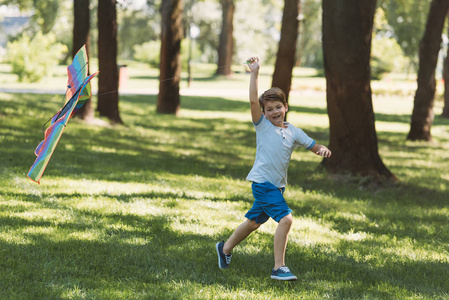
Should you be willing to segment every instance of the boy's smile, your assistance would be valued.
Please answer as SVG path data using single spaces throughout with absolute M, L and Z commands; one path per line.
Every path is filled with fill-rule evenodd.
M 267 119 L 274 125 L 278 127 L 284 127 L 284 123 L 285 115 L 288 110 L 288 107 L 286 103 L 285 105 L 280 101 L 266 101 L 266 102 L 264 106 L 264 114 Z

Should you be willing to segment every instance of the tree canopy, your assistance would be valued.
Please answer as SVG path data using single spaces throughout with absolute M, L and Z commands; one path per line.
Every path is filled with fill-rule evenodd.
M 274 64 L 279 42 L 282 16 L 283 0 L 235 0 L 234 28 L 233 33 L 234 40 L 233 63 L 238 64 L 250 56 L 257 55 L 266 63 Z M 418 64 L 418 45 L 424 29 L 429 3 L 428 1 L 412 0 L 379 0 L 376 21 L 382 10 L 381 19 L 385 20 L 384 27 L 380 29 L 384 37 L 394 38 L 402 51 L 400 55 L 408 58 L 412 67 L 416 68 Z M 140 59 L 141 55 L 134 57 L 136 46 L 160 40 L 160 25 L 161 21 L 160 0 L 135 1 L 120 0 L 117 7 L 118 59 Z M 33 35 L 39 30 L 45 33 L 52 31 L 57 34 L 57 41 L 71 48 L 71 29 L 73 0 L 0 0 L 0 5 L 8 5 L 32 13 L 31 23 L 25 29 Z M 221 31 L 221 6 L 219 0 L 184 0 L 183 22 L 184 32 L 192 23 L 200 30 L 196 40 L 200 53 L 193 59 L 201 62 L 216 63 L 218 56 L 219 38 Z M 300 28 L 297 51 L 301 65 L 322 68 L 321 29 L 321 0 L 302 0 L 301 5 Z M 96 11 L 97 1 L 91 1 L 91 42 L 95 45 L 97 38 Z M 374 63 L 383 62 L 392 57 L 398 58 L 397 50 L 388 48 L 383 41 L 380 52 L 389 51 L 388 55 L 376 56 Z M 92 48 L 91 56 L 97 56 L 96 48 Z M 390 69 L 381 65 L 380 72 Z M 406 64 L 402 62 L 398 69 Z M 372 40 L 375 46 L 378 41 Z

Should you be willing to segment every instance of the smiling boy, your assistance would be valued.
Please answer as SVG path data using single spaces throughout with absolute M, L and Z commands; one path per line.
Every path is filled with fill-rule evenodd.
M 288 107 L 284 92 L 278 88 L 272 88 L 266 91 L 258 99 L 258 77 L 260 66 L 258 57 L 248 59 L 248 66 L 251 72 L 249 95 L 252 119 L 256 132 L 257 145 L 254 165 L 246 179 L 252 182 L 252 189 L 255 200 L 252 207 L 245 215 L 246 219 L 234 232 L 227 241 L 217 242 L 216 247 L 219 267 L 223 269 L 228 268 L 231 261 L 231 250 L 262 224 L 266 222 L 270 217 L 278 223 L 274 238 L 274 267 L 271 273 L 271 278 L 278 280 L 294 280 L 298 278 L 290 272 L 289 268 L 285 266 L 285 252 L 289 233 L 293 220 L 291 212 L 283 196 L 287 182 L 287 171 L 292 152 L 296 147 L 302 147 L 324 157 L 330 157 L 331 152 L 327 147 L 318 144 L 300 129 L 284 121 Z

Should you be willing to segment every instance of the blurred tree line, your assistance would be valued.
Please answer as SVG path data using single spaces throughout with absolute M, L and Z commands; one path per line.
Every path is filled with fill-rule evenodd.
M 179 86 L 181 62 L 186 62 L 190 51 L 185 39 L 196 39 L 195 59 L 200 62 L 217 64 L 216 75 L 231 75 L 231 64 L 240 64 L 251 56 L 258 56 L 267 64 L 275 65 L 272 84 L 284 90 L 288 99 L 293 65 L 323 69 L 326 77 L 328 114 L 330 121 L 330 147 L 334 154 L 330 159 L 322 161 L 325 167 L 334 172 L 348 172 L 380 178 L 396 178 L 383 164 L 378 152 L 370 83 L 372 78 L 379 79 L 387 72 L 417 72 L 418 82 L 408 140 L 431 140 L 430 130 L 433 120 L 433 104 L 435 93 L 435 72 L 442 43 L 443 30 L 449 7 L 449 0 L 422 1 L 418 0 L 301 0 L 149 0 L 143 1 L 121 0 L 78 1 L 88 9 L 90 30 L 85 40 L 90 40 L 99 47 L 91 47 L 90 55 L 99 59 L 99 87 L 98 110 L 113 122 L 122 123 L 118 111 L 118 90 L 117 59 L 142 61 L 160 69 L 160 82 L 157 109 L 159 113 L 176 113 L 180 105 Z M 39 80 L 32 72 L 44 74 L 52 59 L 40 59 L 44 56 L 66 63 L 69 49 L 76 48 L 72 43 L 72 29 L 75 36 L 78 30 L 73 28 L 73 4 L 73 0 L 0 0 L 0 4 L 14 5 L 25 11 L 33 11 L 29 25 L 8 43 L 9 59 L 15 71 L 25 73 L 18 79 Z M 28 70 L 27 65 L 44 64 L 39 68 Z M 449 74 L 447 58 L 444 74 Z M 196 28 L 197 36 L 192 36 L 192 28 Z M 28 55 L 26 62 L 21 57 Z
M 424 29 L 429 2 L 416 0 L 380 0 L 377 5 L 374 32 L 372 59 L 373 78 L 379 78 L 386 72 L 407 70 L 411 72 L 416 71 L 418 64 L 418 45 Z M 257 55 L 267 64 L 274 64 L 279 40 L 282 15 L 283 0 L 234 0 L 235 6 L 233 35 L 232 64 L 240 64 L 249 56 Z M 149 0 L 143 1 L 122 0 L 117 2 L 117 46 L 119 60 L 135 60 L 147 63 L 154 67 L 159 66 L 159 54 L 161 26 L 160 0 Z M 64 44 L 67 48 L 60 48 L 60 55 L 51 55 L 64 65 L 70 56 L 68 49 L 72 49 L 73 0 L 0 0 L 1 5 L 17 6 L 23 11 L 32 13 L 29 24 L 20 35 L 10 37 L 10 43 L 27 37 L 22 43 L 29 43 L 39 32 L 53 44 Z M 196 39 L 193 59 L 199 62 L 208 63 L 218 63 L 219 40 L 222 29 L 222 8 L 219 0 L 183 0 L 183 26 L 186 38 L 188 28 L 193 25 L 199 29 L 199 34 Z M 321 0 L 302 0 L 297 50 L 297 66 L 311 67 L 323 69 L 323 60 L 321 38 L 321 19 L 322 15 Z M 92 44 L 96 44 L 98 34 L 96 17 L 98 1 L 90 1 L 90 36 Z M 186 59 L 188 50 L 187 42 L 182 42 L 181 55 Z M 98 50 L 93 46 L 90 50 L 91 57 L 98 57 Z

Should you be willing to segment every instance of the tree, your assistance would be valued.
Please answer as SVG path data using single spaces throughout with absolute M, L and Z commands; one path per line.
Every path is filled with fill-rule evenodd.
M 420 43 L 419 54 L 419 66 L 417 82 L 418 86 L 415 95 L 414 102 L 414 106 L 412 114 L 410 131 L 407 137 L 408 140 L 418 140 L 431 141 L 431 127 L 433 122 L 434 116 L 433 108 L 436 85 L 435 76 L 435 69 L 437 64 L 438 56 L 442 41 L 441 36 L 443 29 L 445 20 L 449 7 L 449 1 L 445 0 L 433 0 L 431 4 L 424 34 Z
M 161 113 L 176 114 L 179 109 L 180 103 L 180 99 L 179 88 L 181 68 L 180 47 L 183 36 L 182 19 L 182 11 L 183 9 L 182 0 L 163 0 L 161 6 L 161 12 L 162 16 L 161 25 L 161 41 L 160 64 L 160 76 L 159 91 L 156 112 Z
M 113 123 L 123 124 L 119 114 L 118 74 L 117 57 L 117 33 L 116 10 L 116 0 L 99 0 L 98 5 L 98 44 L 99 76 L 98 105 L 97 109 L 101 116 L 105 116 Z
M 298 34 L 298 17 L 300 10 L 300 0 L 285 0 L 284 5 L 282 21 L 281 34 L 272 81 L 272 86 L 277 87 L 283 90 L 287 98 L 288 103 L 288 98 L 291 87 L 292 77 L 292 72 L 295 62 L 296 47 Z
M 442 115 L 445 118 L 449 118 L 449 47 L 448 47 L 445 59 L 444 58 L 443 69 L 444 90 L 444 105 Z M 448 34 L 449 32 L 449 26 L 448 28 Z
M 72 57 L 74 57 L 79 49 L 84 45 L 86 45 L 86 50 L 89 58 L 90 40 L 89 36 L 90 28 L 90 19 L 89 0 L 73 0 L 74 9 L 74 19 L 73 36 Z M 75 116 L 85 120 L 93 119 L 94 115 L 92 102 L 90 97 L 87 102 L 79 109 Z M 88 68 L 88 74 L 91 73 Z M 87 67 L 89 68 L 89 64 Z
M 395 179 L 394 175 L 385 167 L 378 153 L 377 135 L 376 134 L 370 82 L 370 53 L 374 14 L 376 7 L 376 0 L 355 1 L 351 0 L 323 0 L 323 49 L 327 91 L 327 102 L 330 125 L 330 138 L 329 147 L 332 151 L 332 156 L 321 163 L 330 171 L 336 173 L 343 173 L 347 172 L 364 176 L 369 176 L 379 179 Z
M 234 45 L 233 32 L 233 24 L 235 7 L 234 0 L 220 0 L 221 5 L 222 9 L 222 26 L 219 40 L 218 57 L 218 64 L 216 74 L 219 75 L 224 75 L 228 76 L 232 74 L 231 66 L 232 64 L 233 49 Z

